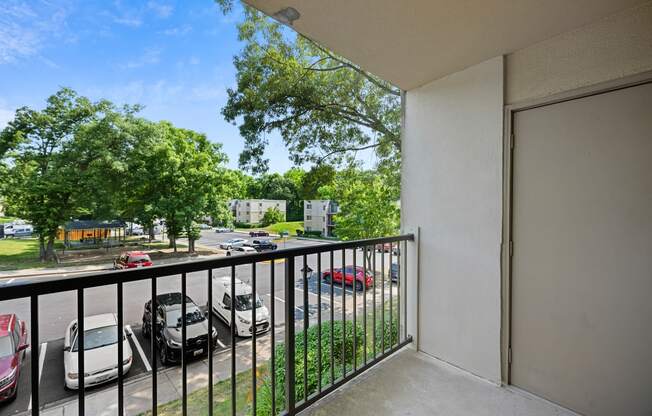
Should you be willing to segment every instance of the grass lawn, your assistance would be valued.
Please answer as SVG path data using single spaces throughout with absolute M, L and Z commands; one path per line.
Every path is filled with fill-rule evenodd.
M 304 230 L 303 221 L 295 221 L 293 222 L 284 222 L 273 224 L 269 226 L 264 228 L 266 230 L 272 233 L 279 234 L 283 231 L 288 231 L 291 236 L 296 236 L 296 229 Z
M 41 263 L 39 260 L 39 243 L 37 238 L 21 238 L 17 239 L 11 238 L 0 240 L 0 270 L 10 270 L 51 266 L 57 264 L 53 262 L 49 263 Z M 63 248 L 62 242 L 55 242 L 55 249 L 59 249 Z
M 247 370 L 236 374 L 236 413 L 239 415 L 248 414 L 251 408 L 252 399 L 251 380 L 251 371 Z M 213 385 L 213 414 L 218 415 L 225 415 L 231 413 L 231 379 L 226 379 Z M 188 395 L 188 415 L 199 416 L 208 415 L 208 387 L 196 390 Z M 161 416 L 176 416 L 182 414 L 182 404 L 180 399 L 157 406 L 157 414 Z M 258 367 L 257 381 L 262 382 L 263 378 L 267 373 L 267 365 Z M 151 415 L 151 412 L 145 412 L 140 416 Z

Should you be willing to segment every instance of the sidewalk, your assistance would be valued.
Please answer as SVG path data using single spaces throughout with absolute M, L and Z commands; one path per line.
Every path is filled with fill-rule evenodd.
M 141 378 L 124 384 L 125 415 L 138 415 L 151 410 L 151 372 Z M 180 399 L 182 389 L 181 366 L 160 370 L 157 376 L 157 397 L 159 405 Z M 85 398 L 85 406 L 86 414 L 97 416 L 112 416 L 118 414 L 117 403 L 117 386 L 112 388 L 88 394 Z M 188 394 L 208 386 L 208 357 L 199 361 L 189 364 L 187 368 Z M 230 378 L 231 358 L 230 349 L 213 355 L 213 383 Z M 43 416 L 71 416 L 78 415 L 78 406 L 77 399 L 63 403 L 56 404 L 41 411 Z M 236 365 L 239 373 L 251 368 L 251 339 L 237 344 Z M 269 359 L 271 354 L 271 337 L 267 337 L 257 341 L 257 363 L 259 364 Z M 28 416 L 29 412 L 22 415 Z

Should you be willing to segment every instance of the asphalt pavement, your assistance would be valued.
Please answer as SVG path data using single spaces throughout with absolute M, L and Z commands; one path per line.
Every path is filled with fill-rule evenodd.
M 40 329 L 39 333 L 40 393 L 42 404 L 51 404 L 75 398 L 76 392 L 64 389 L 63 349 L 63 334 L 69 323 L 76 318 L 76 292 L 66 292 L 39 297 Z M 317 255 L 311 255 L 306 258 L 308 266 L 316 272 L 309 274 L 305 286 L 302 273 L 303 259 L 298 257 L 295 262 L 295 308 L 294 317 L 298 324 L 302 323 L 306 309 L 303 304 L 303 292 L 307 287 L 309 302 L 307 312 L 313 322 L 321 308 L 323 321 L 329 319 L 331 309 L 340 311 L 345 301 L 347 312 L 353 309 L 352 291 L 348 287 L 343 297 L 342 288 L 323 283 L 317 270 Z M 151 290 L 149 280 L 124 284 L 123 315 L 135 360 L 125 379 L 137 378 L 150 371 L 152 360 L 149 341 L 142 336 L 141 329 L 143 306 L 149 299 Z M 274 301 L 276 312 L 275 327 L 283 328 L 285 320 L 284 313 L 285 291 L 284 285 L 285 265 L 283 261 L 274 261 L 275 291 L 271 292 L 271 262 L 256 263 L 256 289 L 268 308 Z M 116 286 L 104 286 L 85 290 L 85 311 L 87 316 L 97 314 L 116 311 Z M 30 409 L 30 355 L 33 351 L 30 347 L 22 364 L 18 398 L 13 402 L 0 404 L 0 416 L 11 415 Z M 206 307 L 208 278 L 207 271 L 187 274 L 187 292 L 197 305 Z M 29 325 L 30 307 L 28 298 L 0 302 L 0 314 L 15 313 Z M 198 244 L 217 248 L 221 242 L 234 238 L 251 238 L 241 233 L 216 233 L 211 230 L 204 230 Z M 231 342 L 230 329 L 215 315 L 213 321 L 218 334 L 217 354 L 229 348 Z M 158 293 L 180 292 L 180 275 L 157 278 Z M 279 243 L 279 248 L 301 247 L 326 243 L 308 240 L 290 239 Z M 251 284 L 251 265 L 236 267 L 236 277 Z M 330 269 L 330 253 L 323 253 L 321 259 L 322 270 Z M 340 267 L 342 263 L 342 252 L 333 252 L 333 267 Z M 230 269 L 215 269 L 212 276 L 230 276 Z M 345 264 L 351 264 L 353 251 L 347 250 Z M 116 382 L 90 390 L 110 389 Z M 364 295 L 357 293 L 358 308 Z M 358 265 L 362 263 L 362 254 L 358 251 Z M 322 294 L 321 303 L 318 303 L 319 288 Z M 333 305 L 330 301 L 331 288 L 333 292 Z M 389 256 L 385 256 L 387 272 Z M 379 269 L 381 256 L 377 255 Z M 244 339 L 236 338 L 236 344 Z M 372 297 L 367 293 L 368 300 Z

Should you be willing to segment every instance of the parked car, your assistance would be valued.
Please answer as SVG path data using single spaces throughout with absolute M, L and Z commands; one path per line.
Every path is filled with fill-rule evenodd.
M 341 285 L 344 277 L 345 285 L 352 286 L 355 279 L 355 287 L 357 291 L 361 291 L 365 288 L 370 288 L 373 284 L 373 278 L 370 272 L 368 270 L 366 276 L 365 275 L 363 266 L 356 266 L 354 274 L 354 267 L 349 265 L 345 267 L 344 273 L 342 272 L 342 268 L 333 269 L 333 273 L 331 276 L 331 269 L 322 272 L 322 279 L 328 283 L 332 284 L 333 282 L 338 283 Z
M 24 358 L 25 351 L 28 347 L 26 326 L 24 321 L 18 319 L 15 314 L 5 314 L 0 316 L 0 402 L 16 399 L 17 393 L 17 389 L 21 368 L 21 364 Z
M 134 223 L 126 223 L 126 234 L 129 235 L 136 236 L 140 236 L 144 235 L 144 229 L 142 225 Z
M 111 381 L 118 377 L 118 342 L 123 342 L 123 374 L 127 373 L 131 368 L 133 356 L 129 341 L 123 328 L 118 328 L 116 315 L 112 313 L 102 314 L 84 317 L 84 387 L 91 387 Z M 78 389 L 79 384 L 78 363 L 78 320 L 73 320 L 68 326 L 64 338 L 64 379 L 65 387 L 69 389 Z
M 266 230 L 256 230 L 254 231 L 250 231 L 249 233 L 250 237 L 265 237 L 269 236 L 269 232 L 265 231 Z
M 393 282 L 398 282 L 399 278 L 399 267 L 398 263 L 392 263 L 391 266 L 390 275 L 392 283 Z
M 264 332 L 270 329 L 269 316 L 269 312 L 259 295 L 256 293 L 252 295 L 252 287 L 236 278 L 235 281 L 235 302 L 231 300 L 231 277 L 213 277 L 214 282 L 213 301 L 213 312 L 230 327 L 231 317 L 231 309 L 234 303 L 235 303 L 236 331 L 238 336 L 252 336 L 254 326 L 257 334 Z M 255 305 L 255 323 L 252 323 L 252 309 Z
M 258 252 L 255 248 L 248 246 L 235 246 L 228 250 L 227 249 L 226 256 L 228 256 L 240 254 L 253 254 Z
M 234 238 L 220 244 L 220 248 L 227 250 L 232 248 L 234 247 L 241 246 L 248 242 L 248 240 L 241 238 Z
M 198 224 L 198 225 L 201 230 L 208 230 L 212 229 L 212 225 L 211 227 L 210 225 L 203 223 Z
M 376 244 L 375 248 L 377 252 L 383 252 L 387 253 L 392 252 L 392 254 L 397 255 L 399 252 L 398 243 L 384 243 L 382 244 Z
M 253 248 L 258 252 L 266 251 L 275 250 L 278 248 L 277 244 L 276 244 L 270 240 L 266 240 L 262 239 L 264 240 L 253 240 L 248 246 Z
M 4 226 L 4 236 L 7 238 L 13 237 L 17 238 L 22 237 L 30 237 L 33 233 L 33 227 L 31 224 L 27 224 L 22 221 L 17 221 L 17 222 L 6 224 Z
M 153 264 L 148 254 L 141 251 L 129 251 L 121 254 L 118 258 L 114 260 L 114 269 L 127 269 L 152 266 Z
M 225 227 L 216 227 L 215 230 L 216 233 L 222 233 L 233 232 L 233 228 Z
M 152 314 L 155 314 L 155 338 L 160 356 L 161 363 L 167 364 L 181 361 L 182 330 L 182 294 L 177 291 L 156 296 L 156 306 L 152 308 L 151 301 L 145 302 L 142 320 L 142 332 L 144 337 L 148 338 L 152 335 L 151 330 Z M 186 296 L 186 313 L 185 317 L 186 327 L 186 341 L 185 352 L 188 357 L 195 357 L 207 354 L 209 335 L 208 321 L 205 315 L 190 297 Z M 217 332 L 215 328 L 211 328 L 211 341 L 215 347 L 217 341 Z

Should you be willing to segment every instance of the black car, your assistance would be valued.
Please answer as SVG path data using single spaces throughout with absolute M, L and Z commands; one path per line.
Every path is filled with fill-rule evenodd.
M 264 251 L 275 250 L 278 248 L 277 244 L 276 244 L 269 240 L 253 240 L 251 243 L 247 244 L 249 246 L 253 248 L 257 251 L 260 252 Z
M 158 295 L 156 299 L 155 318 L 155 335 L 161 362 L 167 364 L 181 361 L 182 330 L 181 311 L 182 294 L 177 292 Z M 208 321 L 205 315 L 190 297 L 186 296 L 186 344 L 185 351 L 187 357 L 204 356 L 208 351 Z M 151 337 L 152 306 L 150 300 L 145 304 L 142 322 L 142 328 L 143 336 L 147 338 Z M 217 342 L 217 331 L 211 327 L 211 338 L 214 346 Z
M 268 232 L 264 230 L 257 230 L 255 231 L 250 231 L 249 233 L 250 237 L 264 237 L 269 236 L 269 232 Z

